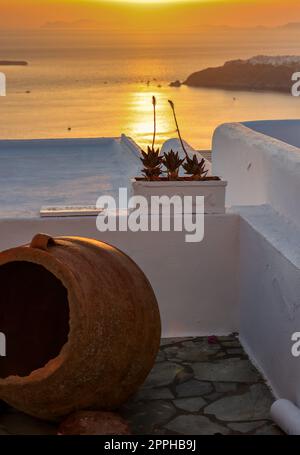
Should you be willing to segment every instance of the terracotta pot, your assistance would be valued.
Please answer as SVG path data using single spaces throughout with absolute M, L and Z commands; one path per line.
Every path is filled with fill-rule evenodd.
M 6 335 L 7 357 L 0 357 L 0 398 L 23 412 L 44 419 L 53 420 L 67 415 L 74 411 L 85 409 L 114 410 L 126 401 L 144 381 L 153 366 L 159 348 L 161 331 L 159 311 L 155 295 L 145 275 L 131 259 L 114 247 L 94 240 L 72 237 L 53 238 L 39 233 L 30 244 L 0 253 L 0 331 Z

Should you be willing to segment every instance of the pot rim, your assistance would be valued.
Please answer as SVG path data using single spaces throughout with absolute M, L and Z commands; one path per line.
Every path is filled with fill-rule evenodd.
M 185 188 L 192 187 L 226 187 L 228 184 L 228 182 L 224 180 L 211 180 L 205 181 L 201 180 L 181 181 L 180 180 L 174 181 L 155 181 L 137 180 L 135 176 L 131 181 L 132 185 L 152 188 L 181 187 Z

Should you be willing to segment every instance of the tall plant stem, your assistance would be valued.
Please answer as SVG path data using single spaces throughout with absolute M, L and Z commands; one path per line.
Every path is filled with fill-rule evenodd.
M 156 137 L 156 133 L 157 129 L 156 124 L 156 99 L 154 95 L 152 99 L 153 104 L 154 114 L 154 130 L 153 135 L 152 150 L 154 150 L 155 143 Z
M 169 103 L 172 109 L 174 117 L 176 127 L 180 142 L 183 150 L 187 158 L 188 158 L 188 155 L 185 147 L 183 141 L 180 131 L 179 127 L 175 110 L 175 107 L 173 101 L 169 100 Z

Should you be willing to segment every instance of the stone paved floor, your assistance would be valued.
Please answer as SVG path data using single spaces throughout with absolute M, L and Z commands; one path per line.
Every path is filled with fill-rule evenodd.
M 161 348 L 155 365 L 146 382 L 134 398 L 119 411 L 130 423 L 134 434 L 178 435 L 248 434 L 277 435 L 283 434 L 270 420 L 269 411 L 274 398 L 258 372 L 249 361 L 237 338 L 233 335 L 229 337 L 170 339 L 162 340 Z M 55 434 L 57 430 L 56 426 L 33 419 L 4 406 L 0 415 L 0 434 Z

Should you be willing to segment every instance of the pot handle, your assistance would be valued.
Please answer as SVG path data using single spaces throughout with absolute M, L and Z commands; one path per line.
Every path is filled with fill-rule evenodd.
M 46 234 L 39 233 L 34 236 L 31 242 L 30 247 L 46 251 L 48 251 L 48 248 L 55 245 L 55 240 L 50 236 Z

